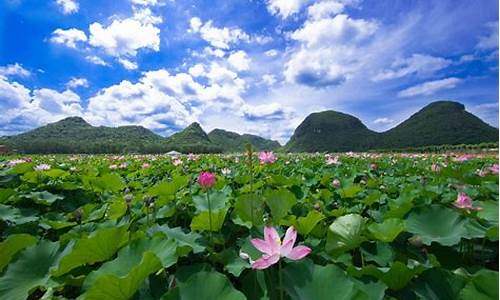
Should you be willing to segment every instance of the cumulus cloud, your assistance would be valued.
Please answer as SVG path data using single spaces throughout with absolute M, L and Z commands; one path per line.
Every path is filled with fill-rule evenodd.
M 69 88 L 86 87 L 88 87 L 89 86 L 88 81 L 86 78 L 80 78 L 72 77 L 68 82 L 66 85 Z
M 236 69 L 238 71 L 244 71 L 249 69 L 250 67 L 251 60 L 248 56 L 246 52 L 242 50 L 233 53 L 228 57 L 228 61 L 230 65 Z
M 138 65 L 134 62 L 124 58 L 119 58 L 118 61 L 125 69 L 130 70 L 136 70 L 138 67 Z
M 323 87 L 341 84 L 349 77 L 352 72 L 358 68 L 358 59 L 361 55 L 360 46 L 375 33 L 379 26 L 377 22 L 363 19 L 353 19 L 343 13 L 330 18 L 309 20 L 300 28 L 291 34 L 291 38 L 300 42 L 301 47 L 292 54 L 291 59 L 286 63 L 284 75 L 288 82 L 293 82 L 314 87 Z
M 313 19 L 321 19 L 329 17 L 331 17 L 344 11 L 345 7 L 344 3 L 340 1 L 321 1 L 323 2 L 318 2 L 308 7 L 308 16 Z
M 386 117 L 381 117 L 383 118 L 378 118 L 373 121 L 374 124 L 377 124 L 386 125 L 394 123 L 394 120 L 391 119 Z
M 269 57 L 273 57 L 277 56 L 279 52 L 275 49 L 271 49 L 267 51 L 264 54 Z
M 402 59 L 396 59 L 393 63 L 390 69 L 383 70 L 375 76 L 373 78 L 374 81 L 377 81 L 401 78 L 410 75 L 415 75 L 424 76 L 432 74 L 437 71 L 441 70 L 451 65 L 452 61 L 444 58 L 427 55 L 419 54 L 414 54 L 408 58 Z
M 151 24 L 144 24 L 137 20 L 128 18 L 130 19 L 119 20 L 115 20 L 108 26 L 104 26 L 99 23 L 92 23 L 89 28 L 90 33 L 89 44 L 95 47 L 101 48 L 108 54 L 115 57 L 126 56 L 135 56 L 138 50 L 143 48 L 150 49 L 154 51 L 159 51 L 160 43 L 160 29 Z
M 230 48 L 230 45 L 235 44 L 241 41 L 250 41 L 250 36 L 239 28 L 235 27 L 231 28 L 225 27 L 220 28 L 213 26 L 213 22 L 211 20 L 203 24 L 203 22 L 197 17 L 193 17 L 190 21 L 190 27 L 193 32 L 201 34 L 199 35 L 212 46 L 216 48 L 224 49 L 226 50 Z
M 30 71 L 26 70 L 23 66 L 18 63 L 14 63 L 16 64 L 11 64 L 4 66 L 0 66 L 0 76 L 4 76 L 5 77 L 9 76 L 28 77 L 31 75 Z
M 290 108 L 286 108 L 281 105 L 277 103 L 267 103 L 269 104 L 254 105 L 250 105 L 246 104 L 243 108 L 244 114 L 246 119 L 251 120 L 281 120 L 286 119 L 292 117 L 293 112 Z
M 108 66 L 108 63 L 107 63 L 101 58 L 97 56 L 93 55 L 90 55 L 85 57 L 86 60 L 94 64 L 104 66 Z
M 398 97 L 410 97 L 417 96 L 421 95 L 426 96 L 432 95 L 438 91 L 446 89 L 451 89 L 457 86 L 463 80 L 453 77 L 437 80 L 425 82 L 411 87 L 403 90 L 398 93 Z
M 72 14 L 78 12 L 79 8 L 79 4 L 77 1 L 73 0 L 56 0 L 56 3 L 60 8 L 64 15 L 65 14 Z
M 496 49 L 497 49 L 499 44 L 499 23 L 497 22 L 492 22 L 487 24 L 486 25 L 486 29 L 487 28 L 489 32 L 487 35 L 479 37 L 479 41 L 475 47 L 481 50 Z
M 164 3 L 160 0 L 131 0 L 132 4 L 144 6 L 154 6 L 163 5 Z
M 84 31 L 74 28 L 63 30 L 65 29 L 56 29 L 52 34 L 50 41 L 57 44 L 62 44 L 67 46 L 68 47 L 72 48 L 76 48 L 78 42 L 85 42 L 87 41 L 87 37 Z
M 285 19 L 294 14 L 298 13 L 301 9 L 309 0 L 267 0 L 267 9 L 271 14 L 280 16 L 281 18 Z
M 271 86 L 275 84 L 277 81 L 276 76 L 272 74 L 264 74 L 262 77 L 262 81 L 267 85 Z

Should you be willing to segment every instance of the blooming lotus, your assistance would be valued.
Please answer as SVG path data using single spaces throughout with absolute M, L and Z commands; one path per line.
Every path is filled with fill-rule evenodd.
M 274 163 L 277 159 L 275 155 L 272 151 L 263 151 L 259 153 L 259 159 L 261 164 L 270 164 Z
M 441 170 L 441 168 L 439 164 L 433 163 L 431 167 L 431 170 L 434 172 L 440 172 Z
M 36 171 L 43 171 L 50 170 L 51 166 L 47 164 L 41 164 L 34 167 L 35 172 Z
M 463 209 L 468 212 L 469 212 L 472 210 L 481 210 L 481 208 L 479 207 L 473 207 L 472 204 L 472 200 L 466 193 L 462 192 L 460 192 L 457 197 L 456 202 L 455 200 L 454 206 L 458 208 Z
M 152 166 L 148 163 L 143 163 L 142 166 L 143 169 L 147 169 L 151 167 Z
M 283 241 L 281 241 L 280 237 L 275 228 L 267 226 L 264 229 L 264 239 L 252 239 L 251 242 L 254 247 L 264 254 L 261 257 L 255 261 L 251 262 L 252 268 L 255 269 L 265 269 L 275 264 L 283 257 L 293 260 L 299 260 L 310 254 L 311 250 L 308 246 L 294 246 L 297 236 L 297 232 L 292 226 L 287 229 Z
M 209 172 L 201 172 L 198 177 L 198 182 L 202 188 L 207 189 L 212 187 L 216 182 L 216 177 L 213 173 Z
M 231 169 L 230 169 L 226 167 L 227 168 L 223 168 L 221 171 L 221 173 L 225 176 L 227 176 L 231 174 Z
M 489 170 L 494 174 L 499 174 L 499 164 L 493 164 L 490 168 L 489 166 Z

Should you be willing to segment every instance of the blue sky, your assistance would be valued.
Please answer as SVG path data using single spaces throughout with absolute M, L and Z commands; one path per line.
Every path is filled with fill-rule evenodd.
M 3 0 L 0 6 L 0 135 L 10 135 L 70 116 L 83 116 L 90 124 L 113 126 L 139 124 L 167 136 L 197 120 L 207 132 L 217 127 L 242 133 L 252 133 L 286 142 L 296 127 L 309 113 L 330 109 L 352 114 L 360 118 L 369 128 L 380 131 L 393 127 L 427 104 L 437 100 L 454 100 L 465 104 L 467 109 L 498 128 L 498 0 L 423 0 L 419 1 L 387 0 L 374 1 L 350 0 L 238 0 L 230 1 L 148 0 Z

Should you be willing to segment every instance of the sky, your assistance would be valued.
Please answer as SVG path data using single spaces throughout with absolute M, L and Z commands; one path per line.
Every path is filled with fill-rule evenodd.
M 317 0 L 99 0 L 2 0 L 0 7 L 0 135 L 12 135 L 70 116 L 81 116 L 91 124 L 108 126 L 141 125 L 166 137 L 197 121 L 208 132 L 215 128 L 258 135 L 285 143 L 308 114 L 324 110 L 334 110 L 351 114 L 361 119 L 368 128 L 381 132 L 395 126 L 429 103 L 438 100 L 450 100 L 464 103 L 466 109 L 498 128 L 499 77 L 498 60 L 498 0 Z

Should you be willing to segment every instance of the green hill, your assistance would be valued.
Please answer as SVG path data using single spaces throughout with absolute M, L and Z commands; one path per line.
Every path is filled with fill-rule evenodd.
M 174 150 L 185 153 L 191 152 L 196 153 L 219 153 L 223 151 L 223 147 L 212 143 L 208 136 L 204 131 L 199 124 L 195 122 L 190 125 L 183 130 L 179 132 L 174 134 L 166 139 L 167 146 Z
M 0 143 L 8 145 L 11 149 L 15 149 L 23 153 L 111 153 L 134 152 L 154 152 L 153 149 L 165 148 L 165 142 L 164 138 L 143 127 L 139 126 L 105 127 L 104 126 L 96 127 L 92 126 L 80 117 L 70 117 L 60 121 L 46 125 L 18 135 L 1 138 Z
M 446 101 L 438 101 L 428 105 L 399 125 L 383 133 L 378 133 L 370 130 L 358 119 L 349 115 L 333 111 L 326 111 L 309 115 L 298 127 L 284 149 L 291 152 L 340 151 L 362 151 L 374 149 L 391 149 L 437 145 L 476 144 L 486 142 L 498 142 L 498 129 L 487 124 L 472 114 L 466 111 L 464 105 L 456 102 Z
M 266 139 L 255 135 L 247 134 L 240 135 L 240 134 L 233 132 L 227 131 L 220 129 L 213 129 L 208 135 L 210 141 L 219 146 L 226 152 L 241 152 L 245 150 L 245 144 L 251 144 L 255 150 L 259 151 L 262 150 L 275 150 L 282 146 L 276 141 Z
M 466 111 L 464 105 L 456 102 L 448 101 L 438 101 L 428 105 L 397 126 L 385 132 L 383 142 L 379 148 L 394 148 L 415 147 L 433 145 L 442 145 L 447 144 L 451 145 L 462 144 L 476 144 L 484 142 L 493 142 L 498 141 L 498 129 L 487 124 L 474 115 Z

